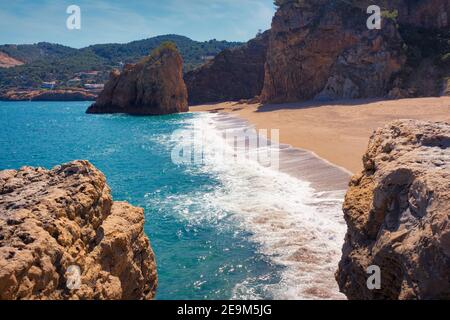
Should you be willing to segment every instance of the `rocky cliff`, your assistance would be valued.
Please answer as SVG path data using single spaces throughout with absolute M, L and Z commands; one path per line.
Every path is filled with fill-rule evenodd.
M 381 30 L 368 30 L 366 26 L 367 14 L 359 8 L 341 1 L 303 1 L 299 3 L 294 1 L 280 6 L 273 20 L 266 65 L 265 82 L 261 100 L 268 102 L 287 102 L 312 99 L 328 99 L 374 97 L 385 95 L 392 76 L 400 70 L 405 60 L 402 50 L 402 43 L 400 35 L 393 21 L 386 19 Z
M 233 101 L 253 98 L 261 93 L 264 81 L 264 67 L 266 56 L 269 34 L 268 30 L 241 47 L 225 50 L 218 55 L 211 61 L 199 68 L 186 74 L 185 79 L 189 94 L 189 103 L 193 105 L 210 102 Z
M 449 17 L 449 0 L 418 1 L 412 0 L 379 1 L 382 8 L 382 28 L 378 30 L 369 30 L 366 25 L 369 16 L 366 11 L 368 6 L 373 3 L 365 1 L 291 0 L 276 0 L 279 8 L 274 17 L 268 46 L 264 85 L 261 96 L 263 102 L 288 102 L 312 99 L 326 100 L 354 98 L 422 96 L 439 95 L 442 90 L 443 79 L 450 76 L 450 59 L 447 55 L 450 51 L 450 35 L 447 29 Z
M 87 113 L 125 113 L 139 115 L 158 115 L 169 114 L 188 111 L 187 90 L 182 75 L 182 69 L 183 61 L 174 44 L 164 44 L 138 63 L 126 65 L 122 73 L 116 70 L 111 73 L 110 79 L 105 88 L 95 103 L 87 111 Z
M 104 175 L 87 161 L 75 161 L 49 170 L 27 167 L 17 170 L 0 171 L 0 299 L 151 299 L 155 294 L 157 279 L 155 259 L 148 240 L 143 231 L 144 215 L 142 209 L 133 207 L 126 203 L 112 201 L 110 191 L 106 183 Z
M 450 124 L 404 120 L 394 122 L 375 132 L 370 141 L 368 149 L 363 159 L 364 171 L 352 179 L 344 204 L 344 211 L 348 229 L 343 250 L 343 254 L 336 277 L 341 290 L 349 299 L 450 299 Z M 366 284 L 368 277 L 367 270 L 372 264 L 381 268 L 381 289 L 369 290 Z

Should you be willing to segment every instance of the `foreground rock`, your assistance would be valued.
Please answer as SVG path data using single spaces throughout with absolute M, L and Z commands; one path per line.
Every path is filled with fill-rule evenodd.
M 260 94 L 264 83 L 264 68 L 268 43 L 269 32 L 267 31 L 241 47 L 225 50 L 204 66 L 186 74 L 185 79 L 189 94 L 189 103 L 192 105 L 212 102 L 235 101 L 243 99 L 251 99 Z
M 126 203 L 113 202 L 103 174 L 86 161 L 76 161 L 49 170 L 26 167 L 19 170 L 0 171 L 0 299 L 150 299 L 154 297 L 157 283 L 155 259 L 148 240 L 143 231 L 144 215 L 142 209 L 133 207 Z M 81 273 L 80 284 L 73 275 L 79 266 Z
M 364 172 L 352 178 L 344 205 L 344 212 L 348 228 L 337 278 L 341 291 L 351 299 L 450 299 L 450 124 L 405 120 L 394 122 L 375 132 L 370 141 L 368 150 L 364 157 Z M 368 277 L 367 268 L 373 265 L 379 266 L 381 270 L 381 290 L 369 290 L 366 283 Z
M 99 93 L 84 90 L 80 89 L 68 89 L 66 90 L 11 90 L 1 95 L 0 96 L 0 100 L 7 101 L 95 101 Z
M 182 59 L 174 44 L 166 44 L 161 47 L 153 51 L 151 55 L 143 59 L 138 63 L 134 65 L 126 65 L 122 73 L 116 70 L 111 73 L 110 79 L 105 88 L 97 100 L 87 111 L 87 113 L 124 113 L 138 115 L 160 115 L 184 112 L 188 111 L 187 91 L 182 74 Z

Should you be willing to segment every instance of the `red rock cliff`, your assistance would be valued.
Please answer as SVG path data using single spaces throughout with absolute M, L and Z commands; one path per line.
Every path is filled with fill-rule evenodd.
M 392 76 L 400 70 L 405 60 L 402 50 L 402 41 L 394 22 L 385 18 L 382 30 L 368 30 L 366 26 L 367 14 L 362 9 L 340 1 L 287 1 L 278 10 L 273 20 L 265 71 L 265 80 L 262 96 L 263 102 L 287 102 L 311 99 L 328 99 L 374 97 L 386 94 Z
M 176 113 L 188 111 L 187 91 L 182 74 L 182 66 L 183 62 L 181 57 L 174 45 L 166 44 L 152 52 L 151 55 L 145 58 L 135 65 L 126 65 L 122 73 L 116 70 L 111 73 L 110 79 L 105 88 L 97 100 L 87 111 L 87 113 L 125 113 L 139 115 L 159 115 Z
M 371 1 L 289 0 L 277 0 L 279 7 L 273 20 L 266 61 L 264 85 L 261 96 L 263 102 L 288 102 L 314 99 L 325 100 L 380 97 L 389 96 L 395 98 L 418 96 L 434 96 L 442 94 L 444 84 L 450 76 L 450 59 L 447 54 L 450 50 L 450 35 L 448 28 L 450 17 L 450 0 L 433 0 L 427 1 L 405 0 L 382 0 L 376 3 L 382 7 L 382 30 L 368 30 L 366 23 L 369 16 L 366 11 Z
M 232 49 L 228 49 L 222 52 L 211 61 L 202 67 L 186 74 L 185 79 L 189 94 L 189 103 L 193 105 L 210 102 L 232 101 L 253 98 L 261 93 L 264 81 L 264 67 L 266 56 L 269 33 L 268 31 L 261 35 L 241 47 Z

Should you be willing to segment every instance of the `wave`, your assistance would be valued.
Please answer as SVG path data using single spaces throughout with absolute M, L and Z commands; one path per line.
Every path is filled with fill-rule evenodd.
M 228 140 L 224 139 L 224 130 L 244 130 L 251 131 L 252 127 L 236 118 L 218 114 L 201 114 L 189 120 L 191 122 L 187 129 L 192 137 L 196 134 L 203 135 L 202 166 L 191 166 L 191 170 L 203 171 L 215 175 L 220 182 L 220 186 L 202 200 L 208 206 L 203 213 L 194 214 L 186 212 L 186 219 L 221 219 L 207 214 L 214 212 L 231 212 L 236 227 L 249 232 L 251 240 L 259 244 L 259 253 L 268 256 L 273 263 L 282 267 L 281 280 L 275 284 L 265 284 L 264 292 L 273 299 L 344 299 L 343 295 L 339 293 L 334 276 L 340 256 L 346 228 L 341 209 L 345 192 L 341 186 L 345 185 L 348 175 L 330 164 L 325 168 L 318 158 L 312 159 L 310 154 L 295 155 L 287 160 L 282 158 L 293 151 L 289 146 L 273 144 L 267 146 L 263 144 L 263 152 L 267 153 L 267 148 L 276 148 L 280 150 L 281 164 L 280 170 L 268 167 L 249 157 L 241 157 L 236 161 L 236 146 Z M 263 299 L 255 288 L 260 281 L 251 277 L 235 286 L 232 299 Z M 323 177 L 324 170 L 333 178 L 343 180 L 338 188 L 320 188 L 314 179 L 301 179 L 298 172 L 296 177 L 288 173 L 308 162 L 308 170 L 304 173 L 305 177 L 320 176 L 326 181 L 327 177 Z M 318 164 L 316 169 L 311 164 L 311 160 Z M 183 141 L 188 144 L 193 141 Z M 252 150 L 257 153 L 262 150 Z M 212 206 L 218 210 L 211 210 Z M 221 157 L 216 157 L 219 152 Z

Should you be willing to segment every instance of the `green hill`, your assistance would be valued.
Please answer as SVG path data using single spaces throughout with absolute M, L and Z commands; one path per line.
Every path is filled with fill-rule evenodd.
M 97 82 L 104 82 L 108 77 L 110 70 L 114 68 L 119 68 L 126 63 L 133 63 L 147 55 L 154 49 L 164 42 L 171 41 L 175 43 L 183 57 L 185 71 L 189 71 L 203 64 L 208 57 L 214 56 L 225 49 L 241 45 L 242 43 L 212 40 L 204 42 L 195 41 L 183 36 L 175 35 L 165 35 L 138 41 L 134 41 L 126 44 L 99 44 L 80 49 L 76 49 L 56 44 L 42 43 L 31 45 L 0 45 L 0 50 L 11 57 L 26 63 L 27 64 L 7 69 L 0 67 L 0 90 L 15 87 L 25 88 L 38 87 L 45 81 L 52 81 L 65 82 L 75 77 L 77 73 L 89 71 L 100 71 L 92 81 Z
M 76 52 L 78 50 L 72 48 L 56 44 L 41 42 L 41 43 L 29 45 L 0 45 L 0 51 L 5 53 L 10 56 L 20 61 L 27 63 L 31 63 L 38 60 L 56 58 L 60 58 L 69 54 Z

